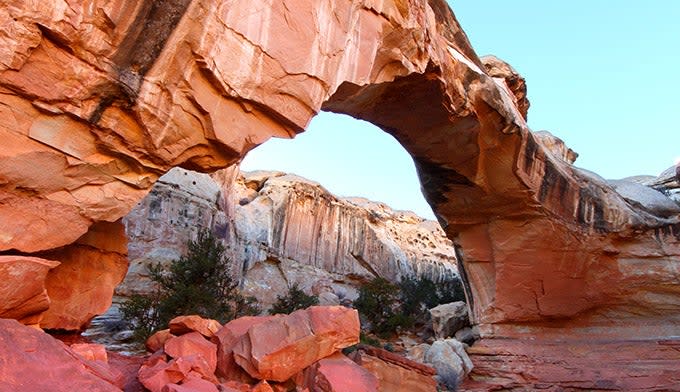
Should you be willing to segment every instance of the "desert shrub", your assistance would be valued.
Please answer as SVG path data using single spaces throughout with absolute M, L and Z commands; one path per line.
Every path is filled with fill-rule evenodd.
M 173 318 L 180 315 L 197 314 L 203 317 L 215 319 L 223 323 L 237 317 L 260 313 L 253 297 L 244 297 L 238 289 L 238 283 L 231 276 L 228 266 L 228 262 L 224 256 L 225 248 L 209 231 L 200 231 L 195 241 L 189 240 L 187 253 L 170 264 L 168 270 L 164 270 L 159 263 L 148 265 L 150 279 L 157 284 L 155 291 L 148 296 L 134 295 L 121 305 L 121 311 L 124 318 L 134 330 L 136 339 L 141 341 L 157 330 L 165 326 Z
M 421 318 L 428 310 L 441 304 L 459 301 L 465 301 L 465 298 L 461 281 L 458 279 L 452 279 L 437 283 L 425 277 L 419 278 L 405 278 L 399 283 L 400 293 L 400 298 L 402 306 L 402 312 L 415 318 Z
M 371 330 L 379 336 L 388 336 L 396 331 L 400 327 L 409 327 L 412 323 L 412 319 L 400 311 L 400 292 L 399 287 L 383 278 L 377 277 L 360 287 L 358 297 L 354 302 L 355 307 L 371 324 Z
M 461 278 L 457 278 L 444 281 L 437 284 L 437 291 L 438 301 L 437 305 L 442 304 L 460 301 L 466 302 L 466 298 Z
M 318 305 L 319 301 L 318 297 L 308 295 L 300 289 L 297 283 L 290 287 L 288 293 L 284 296 L 277 296 L 277 302 L 273 304 L 269 314 L 288 314 L 299 309 L 305 309 L 311 306 Z

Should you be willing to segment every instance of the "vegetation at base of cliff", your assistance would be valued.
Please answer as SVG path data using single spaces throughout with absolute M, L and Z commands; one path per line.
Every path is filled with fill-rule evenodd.
M 462 284 L 459 280 L 451 280 L 439 283 L 435 283 L 427 278 L 405 278 L 397 285 L 392 283 L 381 277 L 377 277 L 360 287 L 359 296 L 354 302 L 354 306 L 364 318 L 370 322 L 370 330 L 381 337 L 387 337 L 401 329 L 412 328 L 415 324 L 424 322 L 427 317 L 428 310 L 441 304 L 465 300 Z
M 217 320 L 224 323 L 241 316 L 258 314 L 260 310 L 253 297 L 244 297 L 238 289 L 238 283 L 231 277 L 227 260 L 224 255 L 225 247 L 208 231 L 200 231 L 195 241 L 189 240 L 187 254 L 172 262 L 167 270 L 163 269 L 160 263 L 148 265 L 150 280 L 156 283 L 156 290 L 148 296 L 133 295 L 120 307 L 124 320 L 128 322 L 134 331 L 134 338 L 139 341 L 143 341 L 154 332 L 167 326 L 168 322 L 176 316 L 194 314 Z
M 307 294 L 299 288 L 297 283 L 290 287 L 288 293 L 284 296 L 277 296 L 277 302 L 273 304 L 269 314 L 289 314 L 298 309 L 305 309 L 311 306 L 318 305 L 319 301 L 318 297 Z

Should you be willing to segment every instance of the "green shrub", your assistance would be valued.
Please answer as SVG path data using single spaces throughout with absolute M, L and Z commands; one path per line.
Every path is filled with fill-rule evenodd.
M 380 277 L 377 277 L 360 287 L 359 292 L 359 296 L 354 302 L 355 307 L 371 324 L 371 330 L 379 336 L 384 337 L 388 336 L 393 333 L 400 327 L 406 327 L 412 325 L 412 319 L 407 315 L 401 314 L 399 301 L 400 293 L 399 287 Z
M 385 337 L 395 332 L 400 328 L 410 328 L 417 322 L 424 322 L 426 318 L 428 309 L 444 303 L 465 300 L 461 282 L 457 279 L 436 283 L 427 278 L 405 278 L 397 286 L 382 278 L 375 278 L 361 287 L 359 291 L 359 297 L 354 303 L 355 308 L 371 323 L 371 330 L 379 336 Z
M 165 327 L 172 318 L 180 315 L 197 314 L 203 317 L 215 319 L 223 323 L 240 316 L 260 313 L 253 297 L 245 297 L 238 291 L 238 283 L 231 278 L 227 261 L 224 256 L 225 248 L 209 231 L 200 231 L 195 241 L 189 241 L 187 254 L 172 262 L 166 272 L 159 263 L 148 266 L 150 279 L 156 283 L 156 290 L 149 296 L 134 295 L 121 305 L 121 309 L 124 319 L 129 322 L 135 333 L 135 338 L 141 342 L 157 330 Z
M 308 295 L 302 291 L 296 282 L 289 290 L 286 296 L 277 296 L 277 302 L 273 304 L 269 314 L 288 314 L 299 309 L 305 309 L 311 306 L 318 305 L 319 302 L 318 297 Z
M 441 304 L 459 301 L 465 301 L 465 298 L 461 281 L 458 279 L 453 279 L 438 283 L 434 283 L 431 279 L 424 277 L 419 278 L 405 278 L 399 283 L 400 293 L 400 298 L 402 305 L 402 312 L 415 318 L 422 318 L 428 310 Z

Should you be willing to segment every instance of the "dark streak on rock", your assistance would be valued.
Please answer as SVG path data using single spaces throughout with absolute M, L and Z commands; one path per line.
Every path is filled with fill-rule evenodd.
M 461 246 L 454 242 L 454 252 L 455 252 L 457 268 L 459 272 L 465 293 L 466 301 L 468 305 L 469 310 L 474 309 L 474 300 L 468 276 L 465 267 L 464 256 L 464 252 Z M 470 321 L 472 324 L 476 324 L 476 320 L 474 320 L 474 315 L 472 311 L 469 312 Z
M 593 196 L 588 188 L 581 188 L 579 191 L 579 196 L 576 214 L 577 222 L 583 225 L 591 227 L 599 232 L 604 232 L 608 231 L 608 225 L 604 217 L 604 207 L 602 203 L 602 199 Z
M 459 185 L 473 187 L 476 185 L 466 177 L 454 170 L 437 164 L 422 158 L 413 158 L 421 184 L 431 205 L 437 205 L 446 201 L 445 196 L 451 190 L 451 186 Z
M 152 67 L 160 55 L 170 36 L 175 29 L 191 3 L 191 0 L 144 0 L 127 35 L 123 39 L 117 51 L 112 57 L 114 66 L 117 71 L 115 78 L 117 83 L 103 98 L 89 119 L 90 123 L 96 124 L 100 119 L 103 112 L 116 101 L 121 101 L 126 105 L 130 105 L 135 102 L 144 76 Z
M 538 150 L 538 144 L 535 139 L 531 134 L 528 134 L 526 144 L 524 151 L 524 170 L 527 174 L 529 172 L 533 164 L 536 157 L 536 154 Z

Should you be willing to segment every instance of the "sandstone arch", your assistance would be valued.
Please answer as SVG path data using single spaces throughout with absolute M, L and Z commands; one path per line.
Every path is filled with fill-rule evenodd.
M 288 137 L 303 131 L 310 118 L 322 108 L 368 120 L 395 136 L 415 159 L 426 196 L 449 236 L 457 243 L 475 320 L 486 335 L 509 336 L 546 327 L 569 327 L 573 331 L 631 337 L 678 335 L 680 236 L 678 213 L 646 210 L 630 204 L 597 177 L 573 168 L 558 152 L 530 132 L 525 121 L 527 103 L 520 82 L 486 70 L 444 1 L 247 1 L 185 0 L 28 2 L 0 1 L 0 135 L 4 144 L 0 154 L 0 251 L 7 255 L 39 254 L 62 261 L 54 279 L 70 265 L 74 247 L 106 250 L 120 257 L 120 245 L 101 235 L 103 222 L 115 222 L 143 197 L 157 177 L 175 165 L 209 172 L 237 161 L 250 149 L 273 136 Z

